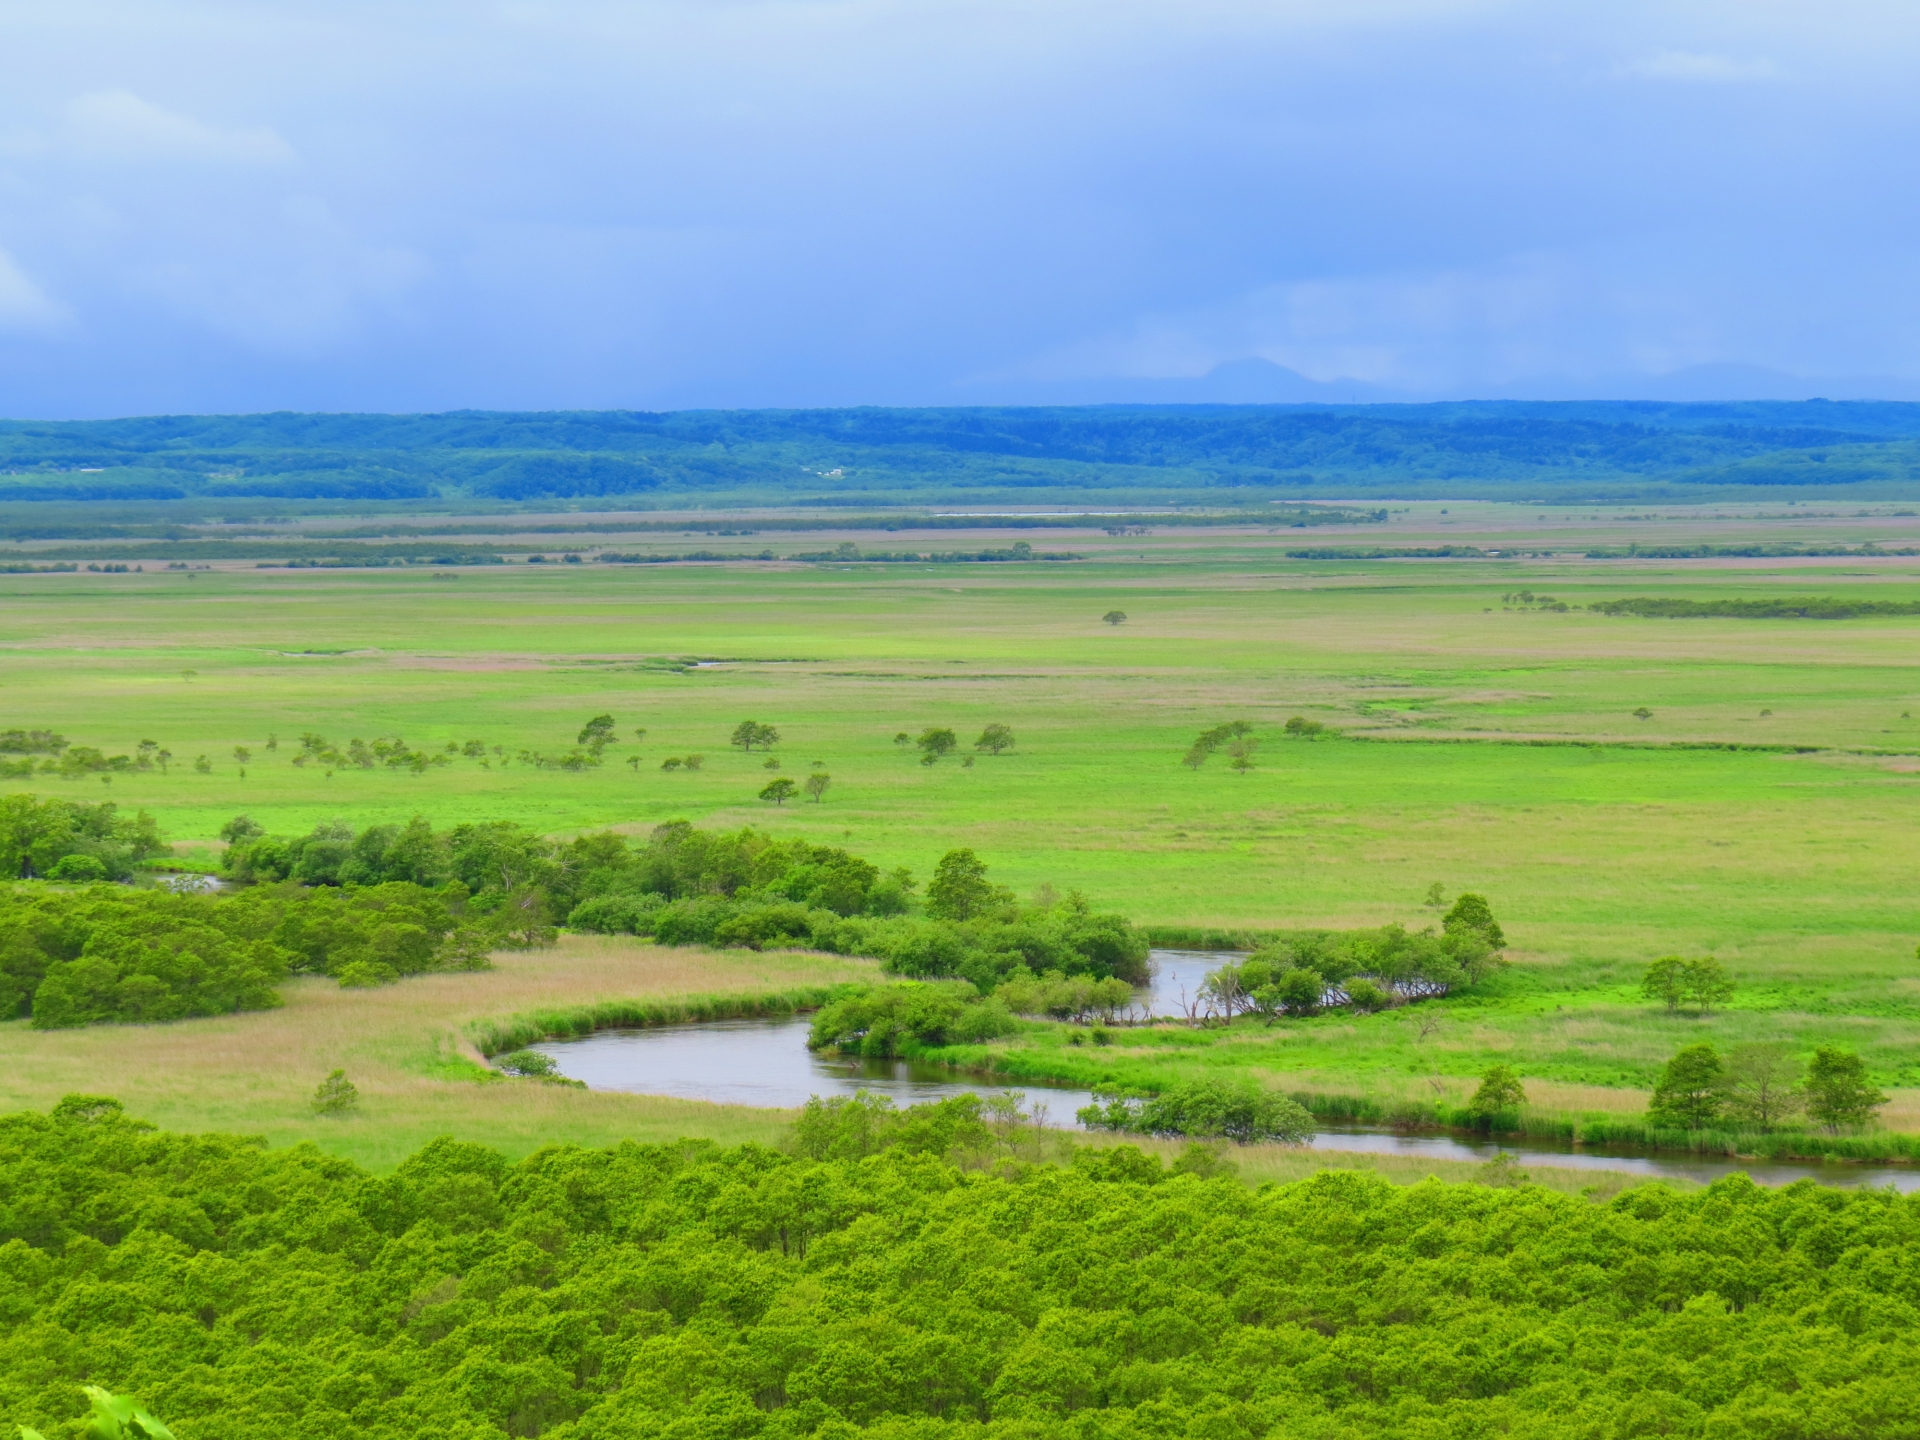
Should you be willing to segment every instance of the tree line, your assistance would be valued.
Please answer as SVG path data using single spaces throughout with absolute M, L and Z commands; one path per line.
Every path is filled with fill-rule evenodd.
M 403 881 L 363 887 L 311 890 L 292 885 L 263 886 L 228 898 L 103 886 L 42 890 L 0 889 L 0 1019 L 28 1018 L 37 1030 L 107 1023 L 148 1023 L 272 1008 L 281 1003 L 275 987 L 292 974 L 325 974 L 347 987 L 381 986 L 408 974 L 487 968 L 493 949 L 550 942 L 551 931 L 527 927 L 515 907 L 476 905 L 458 882 L 434 891 Z
M 484 1146 L 439 1139 L 380 1176 L 309 1146 L 270 1149 L 242 1136 L 158 1132 L 100 1097 L 72 1096 L 47 1113 L 0 1116 L 0 1423 L 72 1436 L 86 1424 L 91 1381 L 145 1432 L 255 1440 L 307 1434 L 402 1440 L 428 1435 L 586 1440 L 623 1435 L 979 1440 L 1494 1435 L 1539 1437 L 1709 1435 L 1721 1440 L 1904 1435 L 1919 1427 L 1920 1213 L 1890 1190 L 1759 1186 L 1736 1174 L 1694 1194 L 1646 1184 L 1599 1203 L 1534 1187 L 1427 1182 L 1405 1189 L 1353 1170 L 1253 1190 L 1193 1149 L 1174 1167 L 1130 1145 L 1078 1146 L 1057 1158 L 971 1095 L 902 1111 L 868 1097 L 810 1103 L 782 1149 L 701 1142 L 545 1147 L 517 1163 Z

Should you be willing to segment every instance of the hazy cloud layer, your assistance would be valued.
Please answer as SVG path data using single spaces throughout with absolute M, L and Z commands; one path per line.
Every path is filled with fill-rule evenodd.
M 1675 393 L 1679 389 L 1920 395 L 1918 10 L 1895 3 L 1560 4 L 1457 0 L 525 0 L 511 2 L 0 0 L 9 83 L 0 93 L 0 414 L 91 415 L 169 410 L 727 405 L 1189 397 L 1211 372 L 1270 397 Z

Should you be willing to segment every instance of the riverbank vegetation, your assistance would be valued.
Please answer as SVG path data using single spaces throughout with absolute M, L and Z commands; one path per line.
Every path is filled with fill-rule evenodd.
M 1173 1167 L 1134 1147 L 1083 1148 L 1064 1166 L 1028 1159 L 1024 1135 L 966 1099 L 906 1112 L 820 1105 L 776 1147 L 687 1141 L 588 1149 L 552 1144 L 516 1163 L 485 1146 L 435 1140 L 381 1178 L 309 1147 L 274 1150 L 235 1136 L 146 1129 L 112 1101 L 77 1095 L 44 1112 L 0 1117 L 0 1421 L 71 1434 L 87 1404 L 77 1371 L 189 1437 L 528 1435 L 570 1440 L 630 1434 L 988 1440 L 1066 1433 L 1111 1437 L 1494 1433 L 1537 1437 L 1705 1433 L 1741 1440 L 1824 1433 L 1896 1435 L 1916 1425 L 1915 1207 L 1887 1191 L 1765 1190 L 1736 1175 L 1694 1195 L 1643 1185 L 1601 1203 L 1512 1182 L 1401 1187 L 1338 1171 L 1257 1190 L 1200 1162 Z

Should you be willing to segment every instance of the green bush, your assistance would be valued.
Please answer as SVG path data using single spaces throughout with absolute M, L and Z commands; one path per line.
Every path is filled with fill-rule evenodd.
M 873 1058 L 894 1058 L 907 1054 L 910 1048 L 982 1043 L 1014 1032 L 1018 1027 L 1001 999 L 980 997 L 967 984 L 900 982 L 887 985 L 860 987 L 829 1002 L 814 1015 L 807 1044 L 813 1049 L 833 1049 Z
M 1078 1111 L 1077 1117 L 1086 1128 L 1164 1136 L 1223 1137 L 1243 1144 L 1264 1141 L 1292 1144 L 1305 1143 L 1316 1133 L 1313 1118 L 1301 1105 L 1252 1081 L 1201 1080 L 1178 1085 L 1144 1098 L 1121 1095 L 1108 1087 L 1095 1088 L 1096 1102 Z
M 109 878 L 108 866 L 101 859 L 94 855 L 75 852 L 61 857 L 47 873 L 47 878 L 56 882 L 73 883 L 90 883 L 103 881 Z

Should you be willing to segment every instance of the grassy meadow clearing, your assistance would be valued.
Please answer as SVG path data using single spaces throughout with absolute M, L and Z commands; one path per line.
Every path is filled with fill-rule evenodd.
M 0 575 L 0 727 L 49 728 L 114 755 L 152 738 L 174 755 L 168 773 L 0 781 L 0 786 L 148 808 L 184 854 L 210 854 L 221 823 L 240 811 L 286 834 L 318 823 L 509 818 L 565 833 L 611 826 L 641 832 L 669 818 L 803 835 L 926 876 L 942 852 L 969 845 L 1020 892 L 1046 882 L 1143 922 L 1271 927 L 1431 924 L 1426 887 L 1485 892 L 1510 937 L 1512 968 L 1477 994 L 1378 1016 L 1250 1028 L 1201 1048 L 1176 1033 L 1101 1054 L 1106 1066 L 1255 1065 L 1299 1089 L 1455 1096 L 1494 1057 L 1517 1065 L 1542 1105 L 1573 1110 L 1636 1109 L 1660 1061 L 1687 1040 L 1775 1037 L 1856 1047 L 1897 1095 L 1889 1123 L 1920 1128 L 1920 907 L 1915 904 L 1914 824 L 1920 800 L 1920 618 L 1645 620 L 1510 604 L 1521 589 L 1575 604 L 1631 596 L 1920 598 L 1920 559 L 1898 556 L 1588 561 L 1582 547 L 1686 543 L 1914 544 L 1920 522 L 1894 512 L 1542 509 L 1479 503 L 1407 506 L 1370 531 L 1173 531 L 1140 536 L 1050 532 L 1037 544 L 1088 558 L 1030 564 L 606 564 Z M 408 1121 L 369 1139 L 328 1140 L 376 1163 L 437 1132 L 499 1125 L 498 1142 L 689 1131 L 746 1139 L 767 1122 L 709 1107 L 544 1093 L 501 1109 L 500 1091 L 406 1068 L 447 1025 L 524 1006 L 531 975 L 557 994 L 713 992 L 780 964 L 822 974 L 843 962 L 683 953 L 643 978 L 572 940 L 557 958 L 517 958 L 495 975 L 437 977 L 340 1000 L 300 981 L 282 1011 L 124 1034 L 45 1035 L 0 1026 L 6 1094 L 25 1104 L 68 1089 L 110 1090 L 160 1122 L 304 1136 L 311 1069 L 356 1043 Z M 1741 988 L 1710 1020 L 1657 1016 L 1633 992 L 1646 960 L 1672 952 L 1717 954 Z M 420 774 L 293 766 L 303 730 L 336 742 L 396 734 L 423 751 L 478 739 L 489 753 Z M 727 734 L 747 717 L 779 726 L 781 774 L 802 779 L 819 760 L 833 779 L 823 802 L 760 803 L 766 758 L 729 749 Z M 1361 543 L 1556 550 L 1550 557 L 1376 561 L 1287 558 L 1286 549 Z M 895 734 L 951 725 L 965 744 L 995 720 L 1017 733 L 1011 753 L 924 767 Z M 1253 721 L 1261 741 L 1251 773 L 1179 763 L 1197 731 L 1233 718 Z M 199 1035 L 240 1056 L 301 1055 L 242 1095 L 195 1079 Z M 600 769 L 569 773 L 514 761 L 522 749 L 558 755 L 598 712 L 614 714 L 622 737 Z M 807 535 L 803 547 L 951 548 L 952 535 Z M 1340 731 L 1338 739 L 1288 740 L 1279 726 L 1296 713 Z M 1083 1066 L 1045 1036 L 1022 1044 L 1038 1066 Z M 757 554 L 762 537 L 697 543 Z M 695 752 L 700 770 L 659 768 Z

